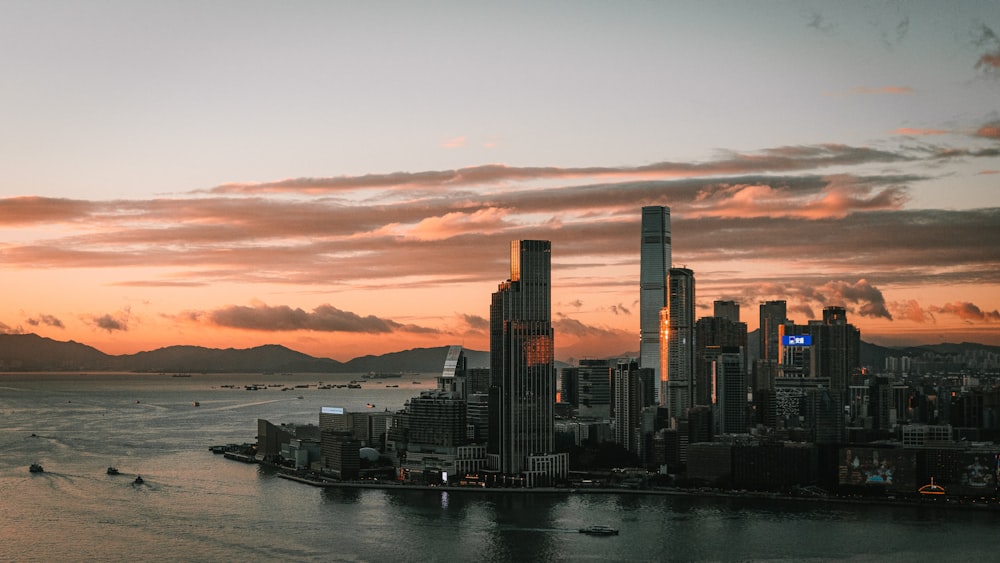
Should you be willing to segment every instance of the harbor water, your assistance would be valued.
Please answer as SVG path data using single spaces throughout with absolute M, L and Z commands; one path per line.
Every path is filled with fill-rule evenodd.
M 249 375 L 91 374 L 0 374 L 0 560 L 5 561 L 491 561 L 786 561 L 821 560 L 890 561 L 993 560 L 1000 523 L 998 512 L 940 508 L 831 504 L 743 498 L 707 498 L 629 494 L 485 493 L 454 491 L 317 488 L 280 478 L 269 468 L 228 460 L 207 450 L 210 445 L 254 441 L 259 417 L 275 423 L 317 423 L 321 407 L 331 406 L 354 410 L 402 408 L 406 399 L 434 386 L 434 375 L 365 381 L 362 389 L 318 388 L 322 384 L 344 384 L 356 376 L 301 374 Z M 589 525 L 609 525 L 621 531 L 618 536 L 589 536 L 577 531 Z M 41 463 L 44 473 L 28 473 L 30 464 Z M 108 466 L 118 467 L 120 475 L 108 475 Z M 244 385 L 258 385 L 259 391 L 246 391 Z

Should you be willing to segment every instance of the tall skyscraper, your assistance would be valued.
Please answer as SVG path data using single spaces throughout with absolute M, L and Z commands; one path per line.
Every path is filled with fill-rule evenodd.
M 779 327 L 787 322 L 787 310 L 786 301 L 782 300 L 764 302 L 760 304 L 759 345 L 759 360 L 779 360 Z
M 554 408 L 556 397 L 556 376 L 554 364 L 554 336 L 551 320 L 551 245 L 550 241 L 524 240 L 511 242 L 510 279 L 499 284 L 498 291 L 493 294 L 490 310 L 490 363 L 491 367 L 490 414 L 491 419 L 489 453 L 494 456 L 495 469 L 505 476 L 524 475 L 528 484 L 537 483 L 540 472 L 552 477 L 554 473 L 565 475 L 565 456 L 560 460 L 551 456 L 554 449 Z
M 661 371 L 666 374 L 666 405 L 669 409 L 669 416 L 675 419 L 681 419 L 686 416 L 686 412 L 693 404 L 695 392 L 694 364 L 695 288 L 694 273 L 688 268 L 671 268 L 668 277 L 668 303 L 661 316 L 663 328 Z
M 661 372 L 660 343 L 660 312 L 667 304 L 666 281 L 672 266 L 671 245 L 670 208 L 661 206 L 642 207 L 640 271 L 640 368 L 649 368 L 654 370 L 656 399 L 659 404 L 664 404 L 664 379 L 666 374 Z

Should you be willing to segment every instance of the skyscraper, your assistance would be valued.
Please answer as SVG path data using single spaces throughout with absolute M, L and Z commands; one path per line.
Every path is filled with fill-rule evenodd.
M 661 371 L 666 374 L 666 405 L 669 409 L 669 416 L 675 419 L 682 419 L 689 408 L 693 406 L 694 392 L 694 366 L 695 286 L 694 274 L 689 268 L 670 268 L 668 279 L 668 304 L 660 318 L 664 324 Z
M 511 242 L 510 279 L 499 284 L 498 291 L 493 293 L 490 311 L 490 362 L 491 370 L 490 425 L 491 441 L 489 451 L 495 463 L 494 469 L 507 476 L 524 475 L 528 484 L 537 483 L 538 473 L 565 475 L 565 456 L 560 460 L 550 453 L 554 451 L 554 408 L 556 396 L 556 376 L 554 364 L 554 336 L 551 319 L 551 245 L 549 241 L 525 240 Z
M 782 300 L 764 302 L 760 304 L 759 345 L 759 360 L 781 360 L 778 354 L 779 348 L 779 326 L 787 323 L 787 310 L 786 301 Z
M 664 379 L 666 374 L 661 372 L 660 345 L 660 312 L 667 304 L 666 281 L 672 264 L 671 247 L 670 208 L 661 206 L 642 207 L 640 271 L 640 368 L 652 368 L 655 372 L 656 385 L 655 390 L 657 403 L 664 404 Z

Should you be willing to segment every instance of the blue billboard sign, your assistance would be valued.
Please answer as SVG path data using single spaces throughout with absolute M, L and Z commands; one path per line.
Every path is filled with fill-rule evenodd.
M 812 346 L 812 340 L 811 335 L 785 335 L 782 339 L 783 346 Z

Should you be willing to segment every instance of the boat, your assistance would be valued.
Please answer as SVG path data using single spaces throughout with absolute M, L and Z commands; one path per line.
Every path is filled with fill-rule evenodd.
M 144 484 L 144 481 L 141 476 L 137 476 L 133 482 L 133 484 L 138 485 Z
M 110 466 L 107 469 L 106 473 L 109 475 L 119 475 L 119 471 L 116 467 Z
M 196 401 L 194 401 L 193 404 L 193 406 L 198 407 L 200 406 L 200 402 Z
M 40 473 L 45 472 L 43 468 L 40 464 L 36 463 L 32 463 L 29 468 L 29 472 L 34 473 Z
M 373 408 L 376 406 L 372 403 L 367 403 L 367 408 Z
M 580 533 L 591 535 L 599 535 L 603 536 L 612 535 L 618 535 L 619 533 L 618 529 L 603 525 L 594 525 L 578 529 Z

